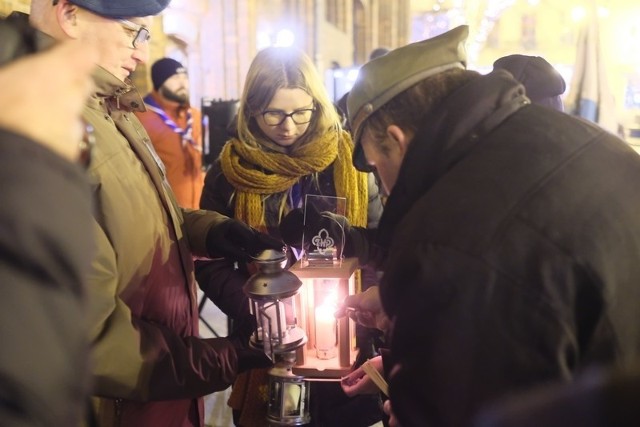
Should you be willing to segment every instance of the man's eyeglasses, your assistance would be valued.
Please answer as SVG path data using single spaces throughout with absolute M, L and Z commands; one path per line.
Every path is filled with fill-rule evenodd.
M 136 34 L 133 38 L 132 44 L 134 48 L 137 48 L 148 42 L 151 36 L 149 30 L 146 26 L 140 25 L 130 21 L 123 19 L 116 20 L 126 29 Z
M 278 126 L 282 124 L 289 116 L 295 124 L 300 125 L 305 124 L 310 122 L 315 109 L 311 108 L 307 109 L 299 109 L 287 114 L 283 111 L 279 110 L 268 110 L 261 113 L 264 121 L 268 126 Z

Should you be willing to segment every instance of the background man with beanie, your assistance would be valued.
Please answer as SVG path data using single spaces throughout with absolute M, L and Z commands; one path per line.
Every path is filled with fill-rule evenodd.
M 151 68 L 151 76 L 154 90 L 144 98 L 147 111 L 135 112 L 148 134 L 154 147 L 165 167 L 167 178 L 179 205 L 188 208 L 197 209 L 202 191 L 204 175 L 202 169 L 202 152 L 200 143 L 202 132 L 201 112 L 189 105 L 189 80 L 186 68 L 179 62 L 171 58 L 164 58 L 155 62 Z
M 518 81 L 525 87 L 525 92 L 532 103 L 549 107 L 560 111 L 564 111 L 561 95 L 566 91 L 566 85 L 564 79 L 558 71 L 547 61 L 543 57 L 514 54 L 500 58 L 494 62 L 493 67 L 494 70 L 502 69 L 508 71 Z
M 98 65 L 93 75 L 95 88 L 83 112 L 83 118 L 95 128 L 96 145 L 88 172 L 95 202 L 92 224 L 96 246 L 87 282 L 89 309 L 87 322 L 92 348 L 93 390 L 99 425 L 126 427 L 203 427 L 203 401 L 198 397 L 229 387 L 237 374 L 256 360 L 263 363 L 264 353 L 247 349 L 244 330 L 229 338 L 199 339 L 193 255 L 215 257 L 227 256 L 244 260 L 261 249 L 282 246 L 239 222 L 209 211 L 195 211 L 179 208 L 165 178 L 164 169 L 134 111 L 144 109 L 143 101 L 128 79 L 130 73 L 149 58 L 148 46 L 152 17 L 167 6 L 168 0 L 31 0 L 31 15 L 13 14 L 9 19 L 28 19 L 41 32 L 57 40 L 78 40 L 80 45 L 97 50 Z M 47 357 L 47 343 L 42 342 L 43 356 Z
M 354 163 L 361 171 L 376 168 L 389 195 L 375 238 L 375 245 L 386 250 L 377 306 L 367 299 L 371 292 L 351 296 L 346 302 L 356 319 L 373 319 L 381 309 L 390 321 L 390 358 L 384 360 L 395 424 L 410 426 L 468 426 L 477 411 L 491 401 L 551 381 L 568 382 L 590 365 L 623 365 L 636 360 L 640 354 L 640 313 L 636 307 L 640 294 L 640 187 L 640 157 L 623 141 L 593 124 L 549 108 L 532 105 L 522 85 L 503 69 L 484 75 L 466 69 L 465 44 L 469 29 L 462 25 L 438 37 L 402 47 L 364 65 L 347 101 L 355 144 Z

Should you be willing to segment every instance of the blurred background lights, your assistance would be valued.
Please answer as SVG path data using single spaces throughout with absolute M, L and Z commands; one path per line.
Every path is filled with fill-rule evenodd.
M 295 41 L 295 35 L 292 31 L 287 29 L 284 29 L 277 32 L 275 41 L 274 45 L 280 47 L 289 47 L 293 45 Z

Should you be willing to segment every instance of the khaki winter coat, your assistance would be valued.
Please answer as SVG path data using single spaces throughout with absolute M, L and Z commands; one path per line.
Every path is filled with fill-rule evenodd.
M 98 245 L 88 286 L 91 302 L 91 337 L 93 345 L 94 387 L 100 426 L 203 426 L 203 406 L 198 397 L 227 387 L 234 381 L 238 356 L 225 338 L 202 340 L 198 338 L 198 316 L 192 255 L 206 256 L 205 239 L 208 230 L 227 218 L 214 212 L 184 210 L 178 207 L 167 183 L 162 164 L 153 150 L 148 137 L 133 111 L 145 109 L 137 90 L 100 68 L 95 75 L 97 90 L 82 115 L 95 129 L 96 145 L 89 173 L 95 196 L 95 237 Z

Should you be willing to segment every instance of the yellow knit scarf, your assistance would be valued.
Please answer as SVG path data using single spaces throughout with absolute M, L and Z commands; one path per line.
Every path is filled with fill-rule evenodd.
M 334 183 L 337 197 L 346 197 L 346 215 L 352 225 L 366 226 L 368 197 L 367 190 L 367 175 L 356 170 L 351 163 L 353 146 L 350 135 L 345 131 L 328 131 L 289 154 L 265 151 L 259 148 L 251 147 L 237 139 L 230 140 L 223 148 L 220 155 L 222 171 L 227 179 L 236 190 L 235 201 L 235 218 L 241 220 L 251 226 L 266 231 L 264 197 L 282 192 L 282 204 L 286 199 L 286 192 L 304 176 L 321 172 L 334 162 Z

